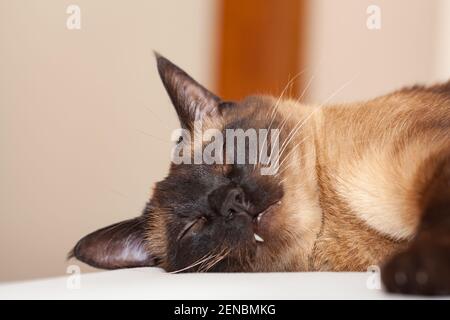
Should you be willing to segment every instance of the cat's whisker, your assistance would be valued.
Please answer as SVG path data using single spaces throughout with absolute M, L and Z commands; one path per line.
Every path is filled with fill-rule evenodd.
M 207 265 L 203 269 L 202 267 L 201 272 L 207 272 L 224 259 L 226 258 L 231 251 L 232 250 L 228 249 L 224 248 L 221 252 L 216 255 L 216 256 L 217 257 L 212 260 L 208 261 Z
M 297 98 L 296 103 L 299 103 L 302 98 L 303 98 L 307 91 L 310 87 L 315 77 L 315 74 L 313 74 L 307 84 L 299 97 Z M 286 121 L 288 118 L 289 117 L 286 117 Z M 280 157 L 281 159 L 281 154 Z
M 323 58 L 321 58 L 310 79 L 306 85 L 300 96 L 297 98 L 296 103 L 299 103 L 303 98 L 310 87 L 315 77 L 316 77 L 317 71 L 323 64 Z
M 315 77 L 315 75 L 313 74 L 307 84 L 299 97 L 297 98 L 296 102 L 299 103 L 306 93 L 307 91 L 310 87 Z
M 343 90 L 355 80 L 359 75 L 357 74 L 354 76 L 331 94 L 321 105 L 322 106 L 326 104 L 330 101 Z
M 182 272 L 193 268 L 205 262 L 206 261 L 213 259 L 215 256 L 212 252 L 208 253 L 201 258 L 195 262 L 191 264 L 186 267 L 171 272 L 169 273 L 174 274 Z
M 295 80 L 304 73 L 307 69 L 308 68 L 304 68 L 303 70 L 298 73 L 292 78 L 290 79 L 282 91 L 277 100 L 275 104 L 272 108 L 272 111 L 270 117 L 270 121 L 268 127 L 268 132 L 270 132 L 271 127 L 272 129 L 273 122 L 275 118 L 277 109 L 281 102 L 288 87 L 292 85 Z M 259 160 L 261 158 L 262 150 L 264 149 L 264 145 L 267 144 L 267 140 L 268 136 L 267 135 L 261 147 L 261 148 L 259 156 Z M 256 166 L 255 164 L 254 168 L 254 170 Z
M 295 135 L 312 116 L 332 99 L 349 85 L 352 83 L 357 76 L 354 76 L 353 78 L 345 83 L 331 94 L 323 103 L 313 108 L 313 109 L 307 117 L 303 120 L 299 126 L 296 125 L 289 136 L 289 138 L 283 143 L 282 148 L 280 152 L 280 158 L 283 153 L 287 145 L 288 145 Z
M 302 119 L 297 122 L 297 123 L 291 131 L 286 139 L 283 143 L 280 149 L 281 149 L 279 153 L 279 158 L 281 158 L 287 146 L 292 140 L 294 138 L 296 133 L 301 129 L 308 119 L 312 116 L 313 112 L 311 112 L 311 113 L 306 119 Z
M 306 141 L 308 137 L 307 137 L 292 148 L 292 150 L 290 151 L 289 152 L 280 164 L 279 167 L 282 167 L 282 164 L 287 160 L 289 156 L 296 154 L 292 152 L 297 149 L 296 148 L 297 146 Z M 315 154 L 316 152 L 314 149 L 313 151 L 308 153 L 300 154 L 300 158 L 303 159 L 307 158 Z M 278 172 L 276 176 L 279 176 L 284 172 L 291 167 L 293 163 L 291 162 L 281 170 Z
M 156 136 L 142 130 L 138 129 L 135 130 L 139 132 L 140 132 L 140 133 L 153 138 L 161 142 L 168 143 L 166 144 L 171 144 L 172 146 L 173 142 Z
M 279 105 L 283 98 L 286 91 L 287 91 L 288 87 L 292 85 L 295 80 L 304 73 L 307 69 L 308 68 L 305 68 L 302 70 L 289 80 L 279 96 L 277 100 L 275 105 L 272 108 L 271 117 L 270 115 L 271 122 L 270 120 L 269 127 L 270 127 L 273 122 L 276 111 Z
M 298 98 L 297 97 L 296 103 L 300 102 L 300 101 L 304 96 L 310 87 L 314 79 L 315 75 L 316 74 L 313 74 L 306 85 L 301 94 Z M 285 121 L 287 121 L 289 117 L 286 117 Z M 281 129 L 280 130 L 281 132 Z
M 280 157 L 280 159 L 283 153 L 283 152 L 288 144 L 292 139 L 294 137 L 298 130 L 302 128 L 302 127 L 310 117 L 322 107 L 322 105 L 318 105 L 320 106 L 315 107 L 308 116 L 304 119 L 300 119 L 293 128 L 288 135 L 286 139 L 281 146 Z
M 297 99 L 296 101 L 297 103 L 303 98 L 307 91 L 310 87 L 315 77 L 315 74 L 313 74 L 304 89 L 301 94 Z M 271 116 L 271 120 L 269 125 L 268 127 L 268 131 L 270 131 L 274 118 L 274 110 L 272 110 L 273 115 Z M 279 131 L 278 138 L 280 134 L 289 117 L 286 117 Z M 277 107 L 278 109 L 278 105 L 283 94 L 283 91 L 277 102 Z M 297 74 L 297 77 L 307 70 L 306 67 L 305 69 L 300 72 L 302 73 Z M 261 149 L 259 157 L 261 157 L 261 156 L 263 148 L 262 146 Z M 264 143 L 268 142 L 267 141 L 267 136 L 266 138 Z M 255 164 L 254 168 L 255 170 L 256 166 Z M 281 159 L 281 154 L 280 157 Z
M 162 119 L 159 115 L 148 106 L 144 106 L 145 109 L 153 115 L 156 119 L 158 124 L 162 124 L 163 126 L 171 131 L 174 129 L 170 127 L 166 124 L 167 122 Z
M 310 138 L 310 136 L 307 136 L 299 142 L 294 145 L 291 149 L 286 155 L 279 165 L 279 167 L 283 167 L 281 166 L 288 160 L 290 156 L 295 154 L 294 151 L 296 151 L 298 146 L 305 142 L 306 140 Z M 281 158 L 282 154 L 281 156 L 280 154 L 280 160 Z
M 339 93 L 344 89 L 352 82 L 353 82 L 356 76 L 350 80 L 345 83 L 331 94 L 322 104 L 314 108 L 306 118 L 299 120 L 289 134 L 285 141 L 282 145 L 279 157 L 281 159 L 282 156 L 290 142 L 292 141 L 296 134 L 312 116 L 326 104 Z M 287 169 L 286 168 L 276 174 L 279 175 Z M 290 152 L 297 148 L 298 144 L 296 144 Z M 283 163 L 288 157 L 285 157 L 282 162 Z M 306 138 L 301 141 L 301 142 L 305 142 Z
M 277 135 L 274 137 L 275 141 L 280 138 L 281 133 L 289 119 L 290 118 L 286 117 L 281 124 L 281 125 L 277 132 Z M 259 155 L 259 159 L 261 159 L 262 153 L 263 151 L 265 146 L 263 146 L 268 144 L 267 143 L 268 136 L 270 133 L 270 128 L 269 130 L 268 128 L 267 135 L 265 138 L 263 145 L 261 148 Z M 253 170 L 254 172 L 257 167 L 258 163 L 258 161 L 256 161 L 253 168 Z
M 292 163 L 289 163 L 287 166 L 282 169 L 283 170 L 278 171 L 276 176 L 278 177 L 282 175 L 282 173 L 283 173 L 288 169 L 292 167 Z M 284 178 L 283 180 L 285 180 Z

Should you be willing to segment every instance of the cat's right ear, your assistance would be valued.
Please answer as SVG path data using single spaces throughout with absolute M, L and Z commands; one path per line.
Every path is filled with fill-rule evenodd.
M 221 99 L 209 91 L 193 79 L 187 73 L 164 57 L 155 52 L 157 63 L 158 72 L 165 88 L 175 108 L 180 120 L 181 126 L 188 129 L 192 129 L 194 121 L 202 120 L 205 117 L 212 117 L 220 115 L 219 108 Z
M 80 240 L 69 254 L 69 258 L 74 257 L 83 262 L 96 268 L 111 269 L 141 267 L 153 266 L 157 264 L 155 258 L 149 251 L 147 244 L 147 218 L 144 214 L 133 219 L 126 220 L 106 227 L 93 232 L 87 235 Z

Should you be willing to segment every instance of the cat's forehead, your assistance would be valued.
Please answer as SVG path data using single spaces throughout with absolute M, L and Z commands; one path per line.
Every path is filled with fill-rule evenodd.
M 227 128 L 240 128 L 244 129 L 261 127 L 261 126 L 270 122 L 271 118 L 275 113 L 276 100 L 272 96 L 256 95 L 247 97 L 239 102 L 233 103 L 231 107 L 225 108 L 222 112 L 224 126 Z
M 224 140 L 226 140 L 225 132 L 230 129 L 235 130 L 241 129 L 245 131 L 252 129 L 256 130 L 261 129 L 276 128 L 281 116 L 284 117 L 279 111 L 282 102 L 278 101 L 273 96 L 259 95 L 249 96 L 238 102 L 224 102 L 219 105 L 220 112 L 220 116 L 208 116 L 202 117 L 200 121 L 196 121 L 191 132 L 185 131 L 189 136 L 190 143 L 195 143 L 204 144 L 210 140 L 203 138 L 208 137 L 212 130 L 224 133 Z

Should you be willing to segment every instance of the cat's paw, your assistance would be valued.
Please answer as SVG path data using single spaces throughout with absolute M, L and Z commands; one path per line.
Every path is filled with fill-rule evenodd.
M 394 293 L 425 295 L 450 295 L 450 246 L 443 244 L 430 243 L 424 244 L 415 244 L 409 249 L 394 256 L 382 269 L 381 276 L 383 284 L 387 291 Z

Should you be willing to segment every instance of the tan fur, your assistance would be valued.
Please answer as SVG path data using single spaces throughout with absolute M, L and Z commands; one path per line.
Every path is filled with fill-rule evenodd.
M 308 125 L 315 134 L 307 143 L 314 145 L 316 158 L 315 179 L 310 179 L 309 190 L 318 189 L 320 196 L 319 203 L 322 211 L 320 215 L 313 211 L 299 209 L 299 214 L 312 225 L 318 225 L 316 220 L 321 219 L 321 229 L 316 235 L 314 248 L 303 254 L 300 259 L 309 258 L 309 270 L 364 270 L 371 265 L 378 264 L 400 249 L 405 247 L 416 231 L 424 208 L 423 189 L 430 184 L 439 159 L 450 154 L 450 101 L 445 93 L 415 90 L 404 90 L 364 103 L 324 107 L 309 107 L 298 104 L 296 112 L 305 118 L 312 115 Z M 305 173 L 312 174 L 311 168 L 300 161 L 299 165 L 289 170 L 289 185 L 305 184 Z M 292 102 L 288 101 L 280 109 L 287 116 L 292 116 Z M 301 229 L 306 226 L 299 221 L 297 227 Z M 293 176 L 296 169 L 303 174 Z M 305 139 L 302 134 L 295 139 Z M 311 239 L 313 232 L 308 232 Z
M 155 257 L 159 257 L 161 260 L 159 263 L 162 268 L 166 268 L 167 266 L 166 251 L 167 253 L 167 235 L 166 228 L 168 221 L 169 217 L 164 210 L 158 210 L 149 215 L 148 228 L 147 237 L 146 237 L 148 249 Z

